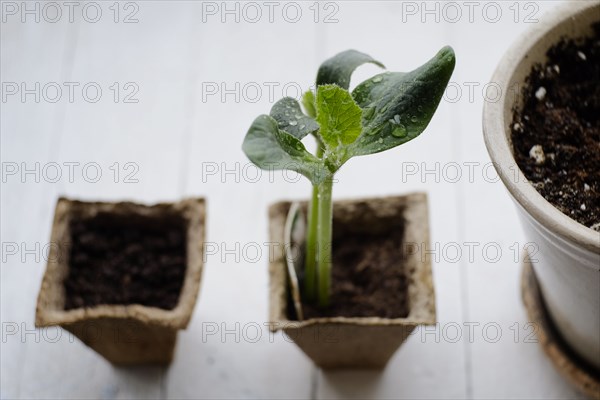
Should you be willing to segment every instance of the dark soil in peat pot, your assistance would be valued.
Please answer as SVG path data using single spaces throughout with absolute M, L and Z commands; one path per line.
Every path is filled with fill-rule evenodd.
M 322 309 L 310 304 L 303 304 L 304 318 L 333 317 L 365 317 L 402 318 L 407 316 L 409 308 L 407 292 L 407 277 L 405 271 L 402 247 L 403 235 L 403 229 L 396 229 L 395 232 L 375 235 L 371 234 L 347 233 L 337 239 L 335 237 L 332 244 L 332 290 L 330 306 Z
M 66 295 L 65 309 L 96 306 L 102 304 L 138 304 L 165 309 L 173 309 L 177 304 L 183 283 L 186 267 L 186 224 L 183 219 L 175 215 L 160 217 L 143 217 L 134 215 L 116 216 L 109 214 L 100 214 L 92 218 L 84 219 L 75 219 L 70 223 L 71 241 L 69 252 L 69 272 L 64 284 Z
M 531 71 L 524 89 L 524 102 L 522 110 L 515 110 L 512 127 L 512 139 L 516 161 L 527 178 L 546 199 L 565 214 L 584 225 L 600 232 L 600 24 L 596 24 L 594 37 L 579 41 L 563 40 L 547 52 L 548 62 L 544 65 L 536 65 Z

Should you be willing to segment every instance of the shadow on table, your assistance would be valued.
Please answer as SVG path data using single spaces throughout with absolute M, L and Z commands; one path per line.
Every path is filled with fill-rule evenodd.
M 337 396 L 341 398 L 353 398 L 362 394 L 367 395 L 375 392 L 381 381 L 383 376 L 383 370 L 321 370 L 321 378 L 328 387 L 335 390 Z
M 157 383 L 160 384 L 165 373 L 166 366 L 152 365 L 145 366 L 141 365 L 139 366 L 113 366 L 115 375 L 119 376 L 119 380 L 126 382 L 132 387 L 147 387 L 156 385 Z

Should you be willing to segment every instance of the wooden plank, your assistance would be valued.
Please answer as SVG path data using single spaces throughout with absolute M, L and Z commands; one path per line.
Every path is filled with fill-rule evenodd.
M 98 165 L 103 175 L 96 183 L 84 179 L 61 188 L 63 193 L 76 198 L 118 200 L 128 199 L 147 203 L 176 200 L 181 194 L 177 179 L 183 167 L 179 161 L 185 147 L 186 105 L 188 86 L 187 78 L 192 50 L 187 42 L 179 39 L 191 36 L 194 26 L 191 16 L 163 2 L 139 2 L 138 23 L 116 24 L 109 19 L 98 24 L 80 26 L 73 76 L 80 82 L 96 82 L 103 90 L 102 98 L 96 103 L 82 101 L 69 110 L 59 156 L 61 160 Z M 73 377 L 70 382 L 90 382 L 86 385 L 74 385 L 62 388 L 61 396 L 76 398 L 163 398 L 165 368 L 152 367 L 116 368 L 88 349 L 81 347 L 77 352 L 80 356 L 71 358 L 64 371 Z M 120 94 L 115 98 L 117 86 Z
M 372 372 L 320 372 L 317 389 L 318 398 L 465 398 L 465 366 L 464 354 L 460 345 L 436 339 L 445 325 L 462 321 L 459 273 L 459 265 L 440 258 L 444 244 L 458 241 L 459 216 L 454 211 L 457 207 L 457 186 L 444 181 L 441 166 L 454 159 L 453 143 L 459 140 L 460 133 L 451 128 L 452 104 L 443 102 L 427 130 L 416 140 L 387 152 L 351 160 L 339 173 L 333 196 L 342 197 L 366 197 L 422 191 L 427 191 L 429 198 L 431 245 L 420 248 L 423 257 L 427 257 L 426 250 L 433 250 L 433 268 L 437 310 L 438 326 L 427 330 L 416 331 L 395 355 L 386 369 L 380 374 Z M 352 47 L 367 53 L 380 60 L 392 71 L 409 71 L 429 59 L 444 45 L 449 43 L 445 27 L 439 24 L 422 24 L 420 19 L 402 21 L 403 4 L 391 2 L 369 3 L 367 17 L 364 2 L 341 2 L 338 17 L 339 23 L 325 25 L 324 35 L 323 58 Z M 380 71 L 375 66 L 365 66 L 357 70 L 351 87 Z M 364 34 L 356 35 L 357 26 Z
M 520 251 L 527 241 L 521 229 L 516 210 L 504 185 L 499 181 L 490 166 L 487 178 L 482 169 L 491 163 L 482 138 L 480 116 L 484 101 L 494 101 L 495 92 L 492 85 L 487 98 L 482 93 L 483 86 L 490 82 L 494 69 L 509 46 L 527 29 L 531 28 L 536 23 L 525 23 L 525 17 L 534 11 L 533 19 L 542 19 L 545 11 L 557 6 L 558 2 L 535 2 L 536 9 L 525 9 L 523 4 L 519 5 L 520 13 L 515 23 L 514 4 L 502 3 L 503 18 L 498 23 L 490 23 L 481 18 L 475 20 L 470 29 L 457 29 L 456 34 L 456 52 L 472 58 L 472 62 L 465 61 L 457 71 L 455 80 L 463 85 L 464 95 L 456 104 L 455 122 L 465 134 L 461 144 L 459 158 L 462 162 L 468 161 L 478 163 L 476 179 L 473 183 L 465 183 L 461 185 L 465 220 L 462 240 L 480 243 L 473 260 L 466 260 L 468 292 L 466 298 L 466 320 L 480 324 L 475 328 L 475 336 L 469 350 L 471 357 L 471 388 L 473 398 L 550 398 L 563 399 L 580 398 L 553 369 L 539 345 L 532 340 L 532 327 L 528 326 L 520 294 Z M 475 58 L 473 49 L 495 49 L 488 56 Z M 478 83 L 472 99 L 468 99 L 466 82 Z M 489 255 L 485 255 L 482 248 L 489 244 Z M 501 248 L 502 256 L 496 256 L 494 248 Z M 496 332 L 501 332 L 497 340 Z
M 1 357 L 1 398 L 16 398 L 47 389 L 49 393 L 57 393 L 60 377 L 56 370 L 50 370 L 30 382 L 22 380 L 30 366 L 27 356 L 54 337 L 51 332 L 36 332 L 33 326 L 36 295 L 44 265 L 44 248 L 48 241 L 51 213 L 56 189 L 54 184 L 45 179 L 44 168 L 52 159 L 52 142 L 60 128 L 64 107 L 44 101 L 40 90 L 35 91 L 35 82 L 55 82 L 65 78 L 70 55 L 70 42 L 67 36 L 72 27 L 65 23 L 53 25 L 21 22 L 19 16 L 7 19 L 1 26 L 1 42 L 2 84 L 16 84 L 20 91 L 23 87 L 34 92 L 21 99 L 21 92 L 2 100 L 2 115 L 0 119 L 2 163 L 3 177 L 1 195 L 2 266 L 1 271 L 1 315 L 3 336 Z M 52 350 L 59 350 L 60 344 L 48 346 Z M 36 103 L 36 95 L 41 98 Z M 24 170 L 34 171 L 24 174 Z
M 190 84 L 194 89 L 192 122 L 184 194 L 199 194 L 208 198 L 208 241 L 216 246 L 218 253 L 208 256 L 198 307 L 189 329 L 180 339 L 176 361 L 168 372 L 167 397 L 172 398 L 305 398 L 310 397 L 312 364 L 294 345 L 277 336 L 272 343 L 265 325 L 267 321 L 267 267 L 268 263 L 267 204 L 284 198 L 308 196 L 310 185 L 302 179 L 295 183 L 287 182 L 281 174 L 275 172 L 272 184 L 265 172 L 254 182 L 256 170 L 241 151 L 242 140 L 251 122 L 257 115 L 268 112 L 273 102 L 283 96 L 286 85 L 291 96 L 299 97 L 299 88 L 307 89 L 314 79 L 315 69 L 306 65 L 316 65 L 314 50 L 305 44 L 316 41 L 314 23 L 304 19 L 293 25 L 276 16 L 272 24 L 266 20 L 252 24 L 242 18 L 238 24 L 228 16 L 230 22 L 222 23 L 220 18 L 210 18 L 200 25 L 191 41 L 195 44 L 194 75 Z M 250 328 L 260 325 L 261 339 L 253 343 Z M 261 252 L 243 256 L 243 249 L 246 245 Z M 234 334 L 221 335 L 225 329 L 239 332 L 240 339 L 238 344 Z M 215 325 L 219 333 L 202 338 Z M 200 16 L 201 4 L 195 4 L 191 11 Z M 244 329 L 249 329 L 245 340 Z

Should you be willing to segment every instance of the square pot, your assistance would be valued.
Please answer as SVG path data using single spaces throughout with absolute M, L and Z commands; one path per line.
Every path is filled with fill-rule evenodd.
M 284 227 L 291 202 L 280 202 L 272 205 L 269 210 L 270 241 L 283 246 L 274 246 L 269 268 L 270 280 L 270 328 L 274 331 L 281 329 L 321 368 L 383 368 L 396 350 L 406 339 L 418 324 L 431 325 L 436 323 L 435 300 L 430 260 L 420 256 L 423 246 L 429 246 L 429 234 L 427 198 L 423 192 L 404 196 L 359 200 L 336 201 L 333 205 L 333 234 L 337 237 L 347 235 L 353 232 L 382 234 L 403 228 L 403 259 L 397 262 L 403 264 L 408 283 L 408 315 L 404 318 L 354 317 L 333 317 L 308 319 L 301 322 L 289 319 L 287 272 L 284 250 Z
M 203 246 L 205 234 L 205 203 L 203 199 L 187 199 L 174 203 L 163 203 L 150 206 L 126 202 L 115 203 L 101 202 L 83 202 L 60 198 L 56 206 L 47 265 L 38 298 L 35 324 L 39 327 L 58 325 L 71 332 L 87 345 L 111 362 L 117 364 L 168 364 L 172 359 L 178 330 L 186 328 L 190 320 L 198 294 L 203 266 Z M 69 274 L 72 238 L 71 225 L 73 221 L 88 220 L 98 216 L 99 221 L 112 220 L 119 224 L 119 229 L 125 229 L 136 220 L 138 224 L 152 224 L 160 230 L 166 221 L 179 221 L 185 236 L 185 270 L 180 292 L 173 309 L 167 309 L 137 304 L 103 304 L 65 309 L 67 292 L 65 282 Z

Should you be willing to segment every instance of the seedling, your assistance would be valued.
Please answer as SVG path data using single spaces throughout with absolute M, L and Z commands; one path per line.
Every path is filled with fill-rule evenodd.
M 355 69 L 362 64 L 371 63 L 385 68 L 380 62 L 365 54 L 354 50 L 345 51 L 325 61 L 318 70 L 315 91 L 308 90 L 302 97 L 303 111 L 298 101 L 287 96 L 274 104 L 269 115 L 261 115 L 254 120 L 244 139 L 243 150 L 249 159 L 260 168 L 268 170 L 286 169 L 296 171 L 309 179 L 313 186 L 312 196 L 309 207 L 302 297 L 325 308 L 330 302 L 331 270 L 332 212 L 332 177 L 352 157 L 373 154 L 387 150 L 412 140 L 422 133 L 430 121 L 442 97 L 455 65 L 455 56 L 451 47 L 444 47 L 428 62 L 411 72 L 385 72 L 374 76 L 358 85 L 353 91 L 349 92 L 350 78 Z M 317 148 L 314 155 L 307 151 L 301 140 L 310 135 L 316 139 Z

